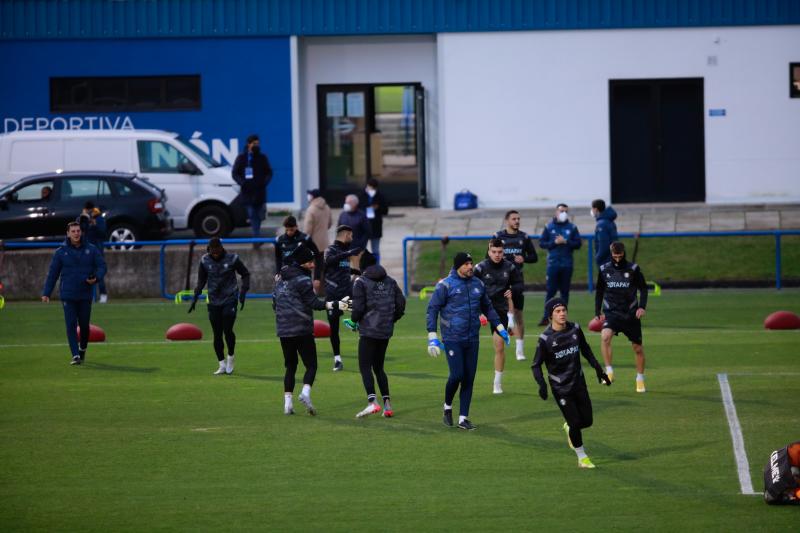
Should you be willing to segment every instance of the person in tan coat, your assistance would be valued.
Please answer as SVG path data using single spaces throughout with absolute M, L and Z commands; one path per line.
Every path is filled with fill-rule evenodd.
M 307 190 L 309 203 L 304 220 L 304 233 L 310 236 L 312 240 L 319 250 L 326 250 L 330 244 L 329 235 L 329 231 L 333 223 L 331 210 L 318 189 Z M 320 289 L 320 280 L 314 280 L 314 288 L 317 293 Z

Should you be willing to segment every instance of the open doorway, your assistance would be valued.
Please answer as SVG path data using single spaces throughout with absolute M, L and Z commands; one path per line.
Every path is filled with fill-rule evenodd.
M 317 85 L 320 178 L 320 188 L 329 202 L 338 203 L 348 194 L 360 191 L 370 177 L 378 179 L 383 193 L 392 205 L 426 205 L 425 190 L 424 88 L 418 83 Z

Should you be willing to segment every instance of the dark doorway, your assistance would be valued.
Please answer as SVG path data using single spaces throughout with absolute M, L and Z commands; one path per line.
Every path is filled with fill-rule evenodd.
M 705 202 L 704 115 L 703 78 L 682 78 L 678 79 L 609 80 L 610 114 L 611 200 L 616 203 Z
M 393 84 L 318 85 L 317 89 L 319 149 L 320 188 L 331 205 L 340 203 L 347 194 L 361 192 L 368 178 L 373 177 L 379 180 L 381 190 L 391 205 L 425 205 L 424 90 L 419 83 Z

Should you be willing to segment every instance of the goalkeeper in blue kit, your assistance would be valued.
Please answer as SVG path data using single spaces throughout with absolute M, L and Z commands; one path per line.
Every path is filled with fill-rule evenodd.
M 576 452 L 579 468 L 595 468 L 584 449 L 581 431 L 593 425 L 593 412 L 580 360 L 581 353 L 595 371 L 599 382 L 610 386 L 610 380 L 593 354 L 579 325 L 567 321 L 567 304 L 562 298 L 552 298 L 546 302 L 545 309 L 551 325 L 539 336 L 538 344 L 532 367 L 533 376 L 539 387 L 539 396 L 544 400 L 548 398 L 547 387 L 541 368 L 543 364 L 547 367 L 549 384 L 554 398 L 566 421 L 563 426 L 567 436 L 569 446 Z

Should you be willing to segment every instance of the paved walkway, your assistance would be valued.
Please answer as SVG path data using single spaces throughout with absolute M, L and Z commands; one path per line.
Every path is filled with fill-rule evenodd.
M 617 224 L 619 232 L 696 232 L 787 229 L 800 229 L 800 204 L 778 205 L 722 205 L 718 206 L 702 204 L 627 204 L 614 207 L 618 214 Z M 402 276 L 402 239 L 408 235 L 424 236 L 489 235 L 501 228 L 505 210 L 489 209 L 479 209 L 466 211 L 448 211 L 411 207 L 403 208 L 390 208 L 390 216 L 384 219 L 384 236 L 381 243 L 382 263 L 393 277 L 399 280 Z M 522 230 L 538 236 L 553 215 L 554 209 L 520 209 L 522 220 Z M 572 209 L 571 218 L 583 234 L 593 234 L 595 222 L 590 215 L 588 206 Z M 334 220 L 339 216 L 337 211 L 334 214 Z

